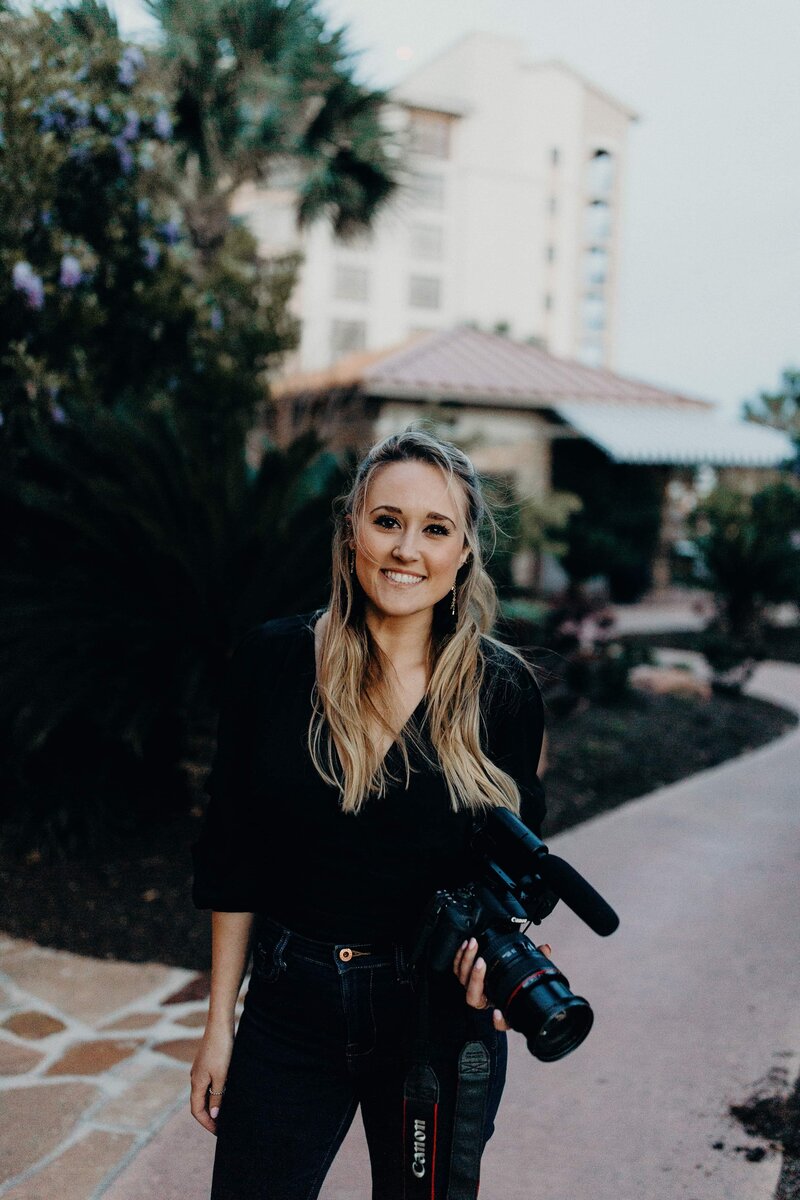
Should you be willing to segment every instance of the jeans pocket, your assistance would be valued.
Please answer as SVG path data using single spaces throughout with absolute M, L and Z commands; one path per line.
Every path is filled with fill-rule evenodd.
M 273 983 L 278 980 L 282 972 L 286 972 L 286 963 L 284 957 L 284 951 L 289 938 L 289 930 L 271 932 L 262 928 L 258 933 L 253 947 L 253 967 L 252 974 L 254 978 L 263 983 Z

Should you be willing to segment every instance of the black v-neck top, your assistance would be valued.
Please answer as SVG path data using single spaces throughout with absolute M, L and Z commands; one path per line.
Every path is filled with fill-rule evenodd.
M 247 632 L 236 647 L 228 667 L 218 727 L 216 753 L 204 787 L 210 799 L 201 833 L 191 850 L 194 865 L 193 904 L 200 909 L 265 913 L 304 936 L 331 942 L 409 940 L 430 897 L 439 888 L 464 884 L 471 878 L 471 815 L 453 812 L 441 770 L 409 750 L 413 770 L 407 790 L 402 756 L 396 742 L 387 752 L 398 779 L 382 798 L 370 797 L 357 815 L 341 812 L 338 790 L 322 780 L 312 762 L 306 744 L 316 672 L 314 625 L 321 611 L 269 621 Z M 543 707 L 538 687 L 522 663 L 484 639 L 481 646 L 487 663 L 480 699 L 485 728 L 481 744 L 490 759 L 514 778 L 521 791 L 523 820 L 538 835 L 545 809 L 543 788 L 536 774 L 543 734 Z M 425 698 L 409 720 L 421 723 L 427 707 Z

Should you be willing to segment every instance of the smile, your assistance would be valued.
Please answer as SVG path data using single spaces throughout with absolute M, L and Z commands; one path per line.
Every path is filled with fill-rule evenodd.
M 382 569 L 381 573 L 391 582 L 404 586 L 412 586 L 423 581 L 425 577 L 421 576 Z

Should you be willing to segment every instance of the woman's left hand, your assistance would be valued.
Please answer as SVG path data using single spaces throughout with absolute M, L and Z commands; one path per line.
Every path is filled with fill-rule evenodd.
M 484 991 L 484 984 L 486 965 L 483 957 L 477 957 L 477 942 L 475 938 L 471 938 L 462 944 L 455 956 L 453 966 L 454 972 L 466 990 L 466 1001 L 469 1006 L 479 1009 L 486 1009 L 491 1005 Z M 506 1021 L 500 1009 L 495 1008 L 493 1012 L 493 1025 L 499 1031 L 507 1031 L 511 1028 Z M 545 943 L 536 948 L 547 957 L 551 957 L 551 947 Z

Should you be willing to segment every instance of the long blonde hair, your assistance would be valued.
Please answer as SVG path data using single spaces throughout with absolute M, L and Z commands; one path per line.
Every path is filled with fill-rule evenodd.
M 443 775 L 454 811 L 503 806 L 519 812 L 520 796 L 516 782 L 487 758 L 481 746 L 482 719 L 480 697 L 489 646 L 508 652 L 534 674 L 519 652 L 491 635 L 499 607 L 494 584 L 484 568 L 482 542 L 486 526 L 493 536 L 495 523 L 487 507 L 473 463 L 458 447 L 427 432 L 410 428 L 377 442 L 358 466 L 350 491 L 336 500 L 332 549 L 332 590 L 322 641 L 307 744 L 315 767 L 325 781 L 341 790 L 341 810 L 356 814 L 371 794 L 384 795 L 390 781 L 396 782 L 386 755 L 382 760 L 368 717 L 393 738 L 402 754 L 407 789 L 412 768 L 409 756 L 410 744 Z M 430 682 L 426 695 L 429 748 L 412 721 L 398 732 L 386 717 L 393 707 L 389 682 L 390 664 L 369 632 L 364 616 L 363 590 L 349 567 L 348 539 L 358 538 L 369 484 L 376 472 L 386 464 L 411 460 L 441 468 L 448 486 L 461 485 L 466 502 L 466 541 L 472 554 L 456 574 L 456 617 L 450 614 L 450 593 L 434 606 L 431 635 L 427 651 Z

